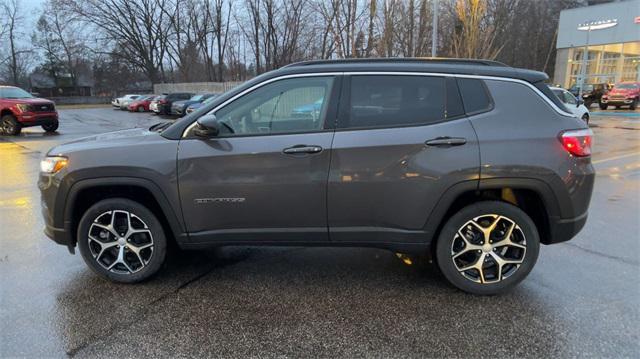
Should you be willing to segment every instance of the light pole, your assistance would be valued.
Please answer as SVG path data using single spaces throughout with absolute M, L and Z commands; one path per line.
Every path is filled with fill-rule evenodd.
M 584 81 L 586 76 L 588 56 L 588 49 L 589 45 L 590 33 L 593 30 L 597 30 L 609 28 L 617 25 L 617 19 L 609 19 L 605 20 L 589 21 L 578 25 L 577 30 L 582 31 L 587 31 L 585 47 L 583 51 L 581 68 L 579 81 L 578 84 L 579 91 L 578 96 L 579 99 L 582 99 L 583 89 L 584 85 Z
M 578 99 L 582 100 L 584 82 L 586 75 L 588 56 L 589 38 L 591 30 L 591 26 L 589 24 L 587 27 L 586 43 L 583 52 L 579 83 L 578 84 L 579 91 L 578 94 Z M 578 29 L 580 30 L 580 26 Z
M 432 13 L 433 11 L 432 24 L 432 40 L 431 57 L 436 57 L 437 53 L 437 48 L 438 16 L 438 0 L 432 0 L 433 6 Z

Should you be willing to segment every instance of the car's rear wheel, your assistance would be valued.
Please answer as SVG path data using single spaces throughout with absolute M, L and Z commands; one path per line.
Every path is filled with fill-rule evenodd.
M 144 280 L 155 274 L 160 268 L 164 261 L 166 254 L 167 241 L 161 224 L 153 213 L 145 207 L 137 202 L 122 198 L 114 198 L 100 201 L 87 210 L 80 221 L 77 235 L 79 248 L 84 260 L 90 268 L 100 275 L 113 281 L 127 283 L 132 283 Z
M 143 106 L 138 106 L 137 109 L 138 112 L 144 112 L 145 110 Z
M 635 110 L 637 107 L 638 101 L 637 97 L 636 99 L 634 99 L 630 106 L 631 111 L 632 110 Z
M 584 123 L 587 123 L 588 125 L 589 121 L 589 116 L 586 112 L 582 117 L 582 120 L 586 122 Z
M 46 132 L 54 132 L 58 129 L 59 125 L 59 121 L 55 121 L 41 126 Z
M 451 217 L 443 227 L 436 244 L 436 258 L 438 266 L 448 281 L 461 290 L 478 295 L 493 295 L 507 291 L 519 283 L 529 274 L 537 260 L 539 249 L 539 238 L 536 226 L 527 214 L 511 204 L 495 201 L 484 201 L 467 206 Z
M 13 115 L 4 115 L 0 120 L 0 133 L 7 135 L 19 135 L 21 131 L 22 127 L 20 123 L 16 119 Z

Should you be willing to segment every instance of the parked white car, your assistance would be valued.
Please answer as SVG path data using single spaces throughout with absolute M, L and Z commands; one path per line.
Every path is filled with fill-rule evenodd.
M 584 107 L 583 101 L 579 101 L 575 96 L 568 91 L 562 88 L 555 87 L 551 87 L 551 89 L 554 93 L 576 117 L 580 118 L 588 124 L 589 123 L 590 115 L 589 111 L 585 105 Z
M 116 98 L 112 101 L 112 105 L 117 108 L 121 108 L 120 109 L 124 106 L 125 109 L 131 101 L 138 99 L 141 96 L 137 94 L 128 94 L 121 97 L 117 98 Z

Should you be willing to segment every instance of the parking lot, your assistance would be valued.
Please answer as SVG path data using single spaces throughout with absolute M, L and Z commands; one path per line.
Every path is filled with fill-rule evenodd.
M 290 356 L 351 357 L 466 356 L 554 357 L 558 356 L 633 357 L 640 356 L 640 280 L 640 113 L 627 111 L 595 113 L 591 122 L 595 135 L 593 161 L 598 172 L 588 221 L 583 231 L 572 241 L 541 248 L 539 260 L 531 274 L 518 288 L 503 296 L 481 297 L 464 294 L 446 283 L 433 265 L 422 261 L 407 266 L 392 253 L 384 250 L 352 248 L 270 248 L 238 247 L 200 252 L 174 252 L 158 276 L 140 285 L 123 285 L 104 281 L 86 267 L 79 254 L 73 255 L 44 236 L 37 179 L 39 159 L 54 145 L 88 135 L 120 129 L 149 126 L 163 119 L 144 113 L 126 113 L 109 108 L 61 109 L 59 133 L 46 136 L 40 128 L 26 128 L 20 137 L 0 136 L 0 357 L 29 356 L 129 357 L 136 356 Z

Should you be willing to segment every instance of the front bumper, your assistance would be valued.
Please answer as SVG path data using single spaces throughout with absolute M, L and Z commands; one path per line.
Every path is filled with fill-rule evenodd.
M 67 246 L 73 248 L 70 244 L 71 244 L 71 239 L 67 231 L 63 228 L 58 228 L 54 227 L 49 224 L 45 224 L 44 234 L 58 244 Z
M 75 244 L 71 232 L 70 223 L 66 222 L 64 224 L 64 228 L 62 228 L 55 226 L 53 218 L 55 205 L 58 193 L 58 187 L 52 176 L 40 174 L 38 185 L 41 192 L 41 211 L 45 226 L 44 230 L 44 234 L 58 244 L 66 246 L 71 254 L 75 253 Z
M 57 112 L 26 112 L 21 114 L 17 115 L 17 119 L 23 127 L 37 126 L 49 124 L 58 121 L 58 116 Z
M 602 104 L 615 105 L 628 105 L 632 104 L 634 100 L 633 98 L 619 99 L 608 99 L 602 98 L 601 101 Z

